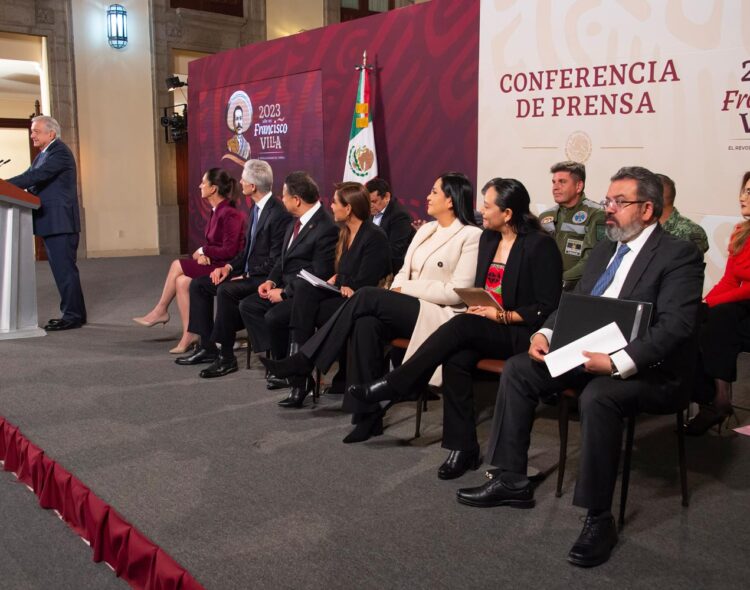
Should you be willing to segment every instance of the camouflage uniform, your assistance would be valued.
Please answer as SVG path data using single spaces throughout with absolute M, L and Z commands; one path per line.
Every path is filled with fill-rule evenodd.
M 678 238 L 691 241 L 704 253 L 709 249 L 709 246 L 706 234 L 702 227 L 689 219 L 680 215 L 677 208 L 673 208 L 672 212 L 667 220 L 662 226 L 665 231 Z
M 544 229 L 554 237 L 563 259 L 563 281 L 565 290 L 572 289 L 583 274 L 586 259 L 594 245 L 605 236 L 605 213 L 602 206 L 582 196 L 578 204 L 571 208 L 561 207 L 557 204 L 539 215 L 540 221 Z

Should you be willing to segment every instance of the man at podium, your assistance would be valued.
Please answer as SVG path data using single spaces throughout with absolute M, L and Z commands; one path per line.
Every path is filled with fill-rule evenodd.
M 51 269 L 61 298 L 62 318 L 52 319 L 43 327 L 49 332 L 79 328 L 86 322 L 86 311 L 76 262 L 80 231 L 80 218 L 77 195 L 77 184 L 76 165 L 72 152 L 60 139 L 60 124 L 53 118 L 45 115 L 32 118 L 30 135 L 34 146 L 41 150 L 27 171 L 8 180 L 8 182 L 39 197 L 42 206 L 33 213 L 34 234 L 43 238 Z

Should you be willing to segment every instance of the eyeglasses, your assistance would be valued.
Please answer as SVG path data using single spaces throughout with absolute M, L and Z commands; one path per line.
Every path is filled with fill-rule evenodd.
M 632 204 L 649 202 L 644 200 L 636 200 L 628 201 L 620 197 L 614 199 L 606 198 L 600 201 L 600 205 L 605 209 L 612 209 L 617 212 Z
M 750 196 L 750 188 L 746 188 L 740 193 L 743 194 L 746 196 Z

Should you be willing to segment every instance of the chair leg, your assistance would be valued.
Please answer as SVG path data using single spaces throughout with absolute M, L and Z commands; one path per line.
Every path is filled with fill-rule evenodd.
M 252 347 L 251 348 L 249 337 L 248 339 L 248 343 L 246 357 L 246 369 L 250 369 L 251 365 L 251 361 Z
M 558 423 L 560 442 L 560 447 L 558 467 L 558 473 L 556 493 L 556 497 L 561 497 L 566 463 L 568 436 L 569 414 L 569 399 L 561 394 L 558 404 Z
M 414 437 L 415 439 L 420 437 L 421 424 L 422 412 L 427 410 L 427 398 L 428 396 L 427 389 L 425 389 L 418 398 L 416 402 L 416 413 L 415 432 Z
M 317 404 L 319 400 L 321 387 L 322 375 L 320 369 L 316 367 L 314 371 L 314 385 L 312 393 L 313 406 Z
M 624 518 L 627 500 L 630 474 L 632 453 L 634 438 L 635 416 L 627 417 L 627 426 L 625 452 L 623 464 L 623 470 L 621 486 L 621 496 L 618 523 L 620 527 L 624 526 Z
M 678 454 L 681 484 L 682 498 L 682 506 L 686 508 L 689 504 L 689 501 L 687 483 L 687 472 L 685 446 L 683 411 L 679 410 L 676 415 L 678 443 Z

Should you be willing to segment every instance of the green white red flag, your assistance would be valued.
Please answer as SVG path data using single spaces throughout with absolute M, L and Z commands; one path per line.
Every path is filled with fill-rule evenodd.
M 363 63 L 360 71 L 358 89 L 350 134 L 343 180 L 364 183 L 377 176 L 378 170 L 374 136 L 374 129 L 370 114 L 371 97 L 369 79 L 369 71 L 366 65 L 366 51 L 363 55 Z

